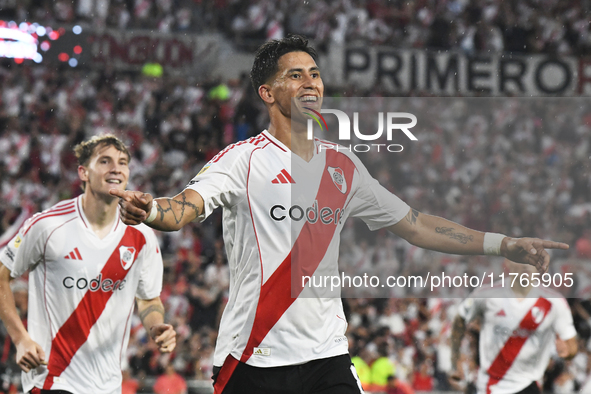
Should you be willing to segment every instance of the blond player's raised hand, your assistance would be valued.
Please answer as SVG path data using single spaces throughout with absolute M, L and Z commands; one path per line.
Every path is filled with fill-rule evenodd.
M 114 196 L 119 197 L 120 213 L 121 220 L 127 225 L 137 225 L 143 222 L 147 218 L 152 206 L 153 197 L 149 193 L 145 193 L 138 191 L 121 190 L 117 189 L 110 189 L 110 194 Z

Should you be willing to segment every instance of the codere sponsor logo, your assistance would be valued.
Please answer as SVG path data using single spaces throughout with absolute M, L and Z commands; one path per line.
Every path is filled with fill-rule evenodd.
M 77 279 L 73 277 L 68 276 L 63 279 L 62 283 L 65 288 L 70 289 L 75 289 L 84 290 L 88 288 L 90 291 L 95 292 L 100 290 L 104 292 L 113 292 L 118 290 L 122 290 L 125 284 L 126 280 L 118 280 L 114 282 L 112 279 L 107 278 L 103 280 L 101 272 L 98 277 L 93 279 L 89 281 L 88 279 L 82 277 Z
M 315 224 L 319 219 L 321 223 L 328 225 L 332 223 L 336 225 L 339 224 L 344 214 L 344 210 L 339 208 L 333 211 L 333 209 L 329 207 L 318 208 L 318 200 L 315 200 L 313 206 L 304 209 L 299 205 L 292 205 L 289 209 L 282 205 L 275 205 L 270 209 L 269 213 L 272 219 L 276 221 L 282 221 L 288 217 L 296 222 L 304 219 L 311 224 Z

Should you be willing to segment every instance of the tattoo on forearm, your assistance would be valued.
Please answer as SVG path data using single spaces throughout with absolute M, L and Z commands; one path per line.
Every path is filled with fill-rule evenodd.
M 160 314 L 164 317 L 165 313 L 164 309 L 162 305 L 151 305 L 147 307 L 147 308 L 140 312 L 139 316 L 142 322 L 143 322 L 146 317 L 152 312 L 156 312 Z
M 177 225 L 183 218 L 185 214 L 185 209 L 188 208 L 192 209 L 195 213 L 196 218 L 200 214 L 199 209 L 196 205 L 186 200 L 186 196 L 184 191 L 180 195 L 182 200 L 169 198 L 165 200 L 168 204 L 168 207 L 162 208 L 158 203 L 157 208 L 160 215 L 160 220 L 164 222 L 164 215 L 169 212 L 172 212 L 173 217 Z M 173 208 L 172 205 L 173 202 L 181 206 L 181 211 L 178 217 Z
M 417 219 L 419 214 L 419 211 L 411 208 L 411 209 L 405 218 L 411 225 L 416 224 Z
M 445 235 L 452 239 L 454 239 L 463 244 L 465 244 L 470 241 L 473 241 L 473 237 L 472 235 L 468 235 L 461 233 L 455 232 L 455 229 L 450 227 L 436 227 L 436 232 L 440 234 Z

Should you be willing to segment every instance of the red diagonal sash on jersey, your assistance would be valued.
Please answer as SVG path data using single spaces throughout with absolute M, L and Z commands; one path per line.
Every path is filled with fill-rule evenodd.
M 240 361 L 245 362 L 249 359 L 253 352 L 254 347 L 258 346 L 271 329 L 295 300 L 302 290 L 301 284 L 292 290 L 292 264 L 297 264 L 304 275 L 311 275 L 316 269 L 324 256 L 337 228 L 336 224 L 324 225 L 318 220 L 314 226 L 306 221 L 290 253 L 264 284 L 262 285 L 254 321 L 250 336 Z M 352 184 L 353 176 L 355 167 L 352 161 L 346 156 L 333 150 L 326 150 L 326 161 L 316 199 L 319 207 L 330 207 L 334 213 L 338 209 L 342 210 L 346 201 L 348 193 L 344 194 L 336 187 L 328 170 L 328 166 L 339 167 L 343 170 L 346 181 Z M 223 386 L 216 384 L 215 393 L 221 393 Z
M 325 225 L 318 221 L 313 225 L 306 221 L 290 253 L 262 286 L 254 322 L 249 340 L 240 361 L 245 362 L 252 356 L 253 348 L 259 345 L 267 334 L 303 290 L 300 279 L 295 281 L 297 288 L 292 288 L 292 265 L 296 265 L 296 271 L 302 272 L 306 275 L 312 275 L 324 256 L 337 228 L 335 224 Z M 326 161 L 316 199 L 319 207 L 331 207 L 333 212 L 344 207 L 348 194 L 342 194 L 334 184 L 327 166 L 340 167 L 344 172 L 345 179 L 352 183 L 355 166 L 348 157 L 333 150 L 326 150 Z
M 86 341 L 93 326 L 99 318 L 114 291 L 104 292 L 100 288 L 96 291 L 87 290 L 79 304 L 67 320 L 60 328 L 52 341 L 51 351 L 48 366 L 48 375 L 44 383 L 43 389 L 48 390 L 53 386 L 53 377 L 59 377 L 68 366 L 75 354 Z M 129 271 L 124 269 L 121 260 L 119 247 L 132 245 L 137 251 L 135 260 L 145 243 L 145 237 L 140 231 L 128 226 L 125 233 L 107 261 L 101 272 L 103 279 L 110 279 L 114 282 L 123 280 Z
M 491 386 L 495 385 L 501 380 L 512 365 L 524 344 L 527 340 L 529 336 L 521 335 L 517 335 L 520 333 L 514 333 L 508 340 L 488 369 L 489 380 L 487 384 L 487 394 L 491 394 Z M 542 322 L 550 310 L 552 305 L 546 298 L 539 298 L 520 323 L 516 331 L 526 330 L 535 331 Z M 535 309 L 544 315 L 533 316 Z

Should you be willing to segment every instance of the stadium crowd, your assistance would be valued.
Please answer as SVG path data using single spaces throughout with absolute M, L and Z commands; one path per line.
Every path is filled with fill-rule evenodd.
M 315 40 L 321 49 L 330 42 L 359 42 L 409 48 L 460 49 L 468 52 L 481 51 L 499 51 L 529 53 L 583 54 L 591 49 L 591 34 L 588 21 L 589 3 L 582 1 L 551 0 L 547 1 L 454 0 L 444 1 L 420 0 L 363 0 L 313 1 L 291 0 L 278 2 L 270 0 L 217 0 L 213 1 L 193 0 L 106 0 L 10 1 L 2 1 L 0 17 L 51 23 L 86 23 L 101 27 L 105 26 L 121 29 L 147 29 L 165 32 L 221 32 L 241 44 L 256 47 L 266 39 L 277 38 L 289 33 L 303 34 Z
M 0 226 L 0 245 L 30 214 L 81 193 L 72 146 L 91 135 L 112 131 L 124 139 L 132 151 L 130 188 L 163 196 L 176 194 L 225 145 L 255 135 L 267 125 L 266 112 L 252 90 L 248 78 L 192 84 L 186 79 L 169 77 L 155 78 L 107 69 L 96 71 L 3 62 L 0 71 Z M 452 219 L 469 227 L 521 236 L 551 237 L 574 246 L 568 251 L 554 256 L 564 262 L 591 258 L 591 180 L 589 169 L 591 150 L 591 107 L 581 102 L 575 109 L 532 102 L 467 110 L 459 100 L 456 117 L 451 116 L 444 125 L 432 125 L 420 141 L 398 156 L 360 155 L 376 179 L 417 209 Z M 145 28 L 163 31 L 222 32 L 240 44 L 250 45 L 291 32 L 307 34 L 320 44 L 357 40 L 371 44 L 424 48 L 585 54 L 591 44 L 585 2 L 546 1 L 541 8 L 538 1 L 452 1 L 432 3 L 428 1 L 314 1 L 291 12 L 295 1 L 277 2 L 267 1 L 80 0 L 72 1 L 19 1 L 2 8 L 0 17 L 64 23 L 80 22 L 127 29 Z M 158 234 L 165 262 L 164 300 L 168 319 L 179 334 L 177 350 L 171 355 L 159 355 L 136 316 L 127 357 L 125 387 L 134 392 L 159 375 L 178 380 L 210 380 L 217 325 L 227 294 L 230 276 L 221 235 L 221 212 L 215 212 L 205 223 L 189 225 L 179 232 Z M 407 298 L 345 298 L 350 348 L 365 386 L 393 393 L 398 382 L 405 382 L 417 391 L 450 390 L 446 375 L 451 371 L 450 329 L 459 298 Z M 372 233 L 352 220 L 343 234 L 342 269 L 396 274 L 415 274 L 428 265 L 436 270 L 453 265 L 461 272 L 470 264 L 486 263 L 484 258 L 448 258 L 418 250 L 384 232 Z M 580 339 L 580 352 L 572 361 L 553 360 L 544 382 L 549 392 L 566 393 L 583 386 L 591 375 L 591 305 L 581 288 L 570 301 Z M 0 359 L 0 393 L 20 384 L 11 343 L 2 327 L 0 334 L 3 349 Z M 18 311 L 27 316 L 26 281 L 14 281 Z M 464 350 L 468 380 L 475 375 L 474 342 L 465 341 Z M 367 96 L 371 92 L 327 90 L 329 95 Z

